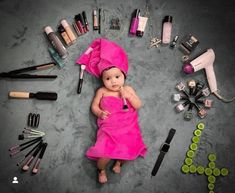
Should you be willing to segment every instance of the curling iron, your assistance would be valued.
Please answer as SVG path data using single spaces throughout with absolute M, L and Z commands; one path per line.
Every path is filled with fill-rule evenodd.
M 208 49 L 207 51 L 198 57 L 193 60 L 189 63 L 185 63 L 183 67 L 183 71 L 187 74 L 191 74 L 202 69 L 205 69 L 208 83 L 211 91 L 216 97 L 224 102 L 232 102 L 235 98 L 229 99 L 229 100 L 224 98 L 219 94 L 219 90 L 217 88 L 217 84 L 215 75 L 213 67 L 213 64 L 215 59 L 215 55 L 213 50 L 212 49 Z

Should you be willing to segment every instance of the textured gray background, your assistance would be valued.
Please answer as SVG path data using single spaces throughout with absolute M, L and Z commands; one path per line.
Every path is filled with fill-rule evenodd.
M 85 192 L 140 193 L 145 192 L 154 193 L 208 193 L 206 176 L 190 175 L 183 175 L 180 170 L 196 124 L 202 120 L 195 116 L 193 120 L 188 122 L 183 120 L 183 113 L 178 114 L 174 110 L 175 105 L 171 100 L 171 95 L 178 92 L 175 89 L 176 82 L 185 81 L 192 78 L 206 82 L 204 71 L 186 77 L 181 71 L 182 64 L 181 60 L 182 54 L 177 48 L 173 50 L 166 47 L 147 49 L 151 37 L 161 35 L 161 21 L 164 16 L 170 14 L 174 18 L 172 35 L 182 36 L 187 33 L 192 33 L 201 41 L 192 56 L 207 48 L 213 48 L 216 55 L 214 66 L 218 87 L 224 96 L 233 96 L 235 92 L 234 46 L 235 42 L 235 13 L 232 1 L 212 0 L 197 0 L 193 1 L 185 0 L 152 0 L 148 1 L 102 0 L 72 0 L 68 1 L 44 0 L 33 1 L 29 0 L 0 0 L 0 7 L 0 55 L 1 61 L 0 72 L 50 62 L 51 60 L 47 48 L 49 44 L 43 33 L 43 26 L 50 25 L 55 29 L 60 19 L 66 18 L 70 23 L 73 19 L 74 15 L 85 10 L 91 27 L 91 12 L 94 7 L 102 8 L 102 34 L 92 31 L 79 38 L 75 44 L 68 48 L 69 56 L 64 69 L 56 68 L 38 73 L 45 74 L 57 74 L 58 78 L 52 81 L 40 80 L 0 80 L 0 116 L 1 120 L 0 139 L 0 182 L 1 192 L 23 192 L 28 193 L 51 192 L 66 193 Z M 79 71 L 79 67 L 75 64 L 75 60 L 95 37 L 105 37 L 115 41 L 125 48 L 129 56 L 130 69 L 127 83 L 133 85 L 143 102 L 143 107 L 139 110 L 140 123 L 144 140 L 148 147 L 148 152 L 145 159 L 139 158 L 126 164 L 123 168 L 121 175 L 115 175 L 108 169 L 109 182 L 102 186 L 98 184 L 95 163 L 85 158 L 84 153 L 95 141 L 96 129 L 95 117 L 90 113 L 90 104 L 96 89 L 100 86 L 100 82 L 89 74 L 85 74 L 82 95 L 76 95 Z M 219 168 L 227 167 L 230 171 L 229 177 L 217 178 L 215 193 L 231 193 L 235 188 L 235 160 L 234 103 L 224 104 L 213 96 L 209 96 L 214 100 L 213 108 L 208 111 L 208 116 L 203 121 L 206 125 L 197 154 L 196 164 L 207 165 L 207 155 L 212 152 L 216 153 L 218 158 L 216 163 Z M 42 114 L 39 130 L 46 131 L 46 139 L 49 144 L 41 164 L 41 172 L 33 177 L 29 172 L 21 173 L 16 166 L 17 159 L 9 157 L 7 149 L 12 145 L 19 143 L 17 137 L 26 125 L 27 116 L 29 112 Z M 143 38 L 129 38 L 128 34 L 131 12 L 136 8 L 140 8 L 143 14 L 147 2 L 149 6 L 150 18 Z M 8 99 L 8 92 L 13 90 L 18 91 L 56 91 L 59 97 L 56 102 L 33 100 L 18 100 Z M 150 174 L 159 152 L 159 147 L 165 139 L 171 126 L 177 130 L 170 151 L 166 156 L 157 176 L 150 178 Z M 114 17 L 119 17 L 121 22 L 121 31 L 109 31 L 109 20 Z M 14 175 L 18 177 L 19 184 L 11 184 Z

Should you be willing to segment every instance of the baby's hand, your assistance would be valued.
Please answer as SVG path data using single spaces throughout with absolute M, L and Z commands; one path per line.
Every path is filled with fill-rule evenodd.
M 107 111 L 103 110 L 105 111 L 101 111 L 99 115 L 99 118 L 104 119 L 106 119 L 111 113 Z
M 128 99 L 131 98 L 132 94 L 126 89 L 123 87 L 120 88 L 120 93 L 121 97 Z

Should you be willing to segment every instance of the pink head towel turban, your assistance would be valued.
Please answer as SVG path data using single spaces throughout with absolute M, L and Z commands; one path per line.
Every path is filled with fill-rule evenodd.
M 126 54 L 123 48 L 116 44 L 116 43 L 106 39 L 100 38 L 98 38 L 93 41 L 87 49 L 76 61 L 77 64 L 84 64 L 86 67 L 86 71 L 97 77 L 101 77 L 102 71 L 110 67 L 116 67 L 120 69 L 125 75 L 127 75 L 128 69 L 128 59 Z

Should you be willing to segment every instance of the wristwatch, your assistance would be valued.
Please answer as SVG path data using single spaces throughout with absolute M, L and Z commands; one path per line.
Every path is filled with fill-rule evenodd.
M 159 169 L 165 155 L 169 150 L 170 146 L 170 143 L 176 131 L 175 129 L 171 128 L 167 137 L 165 141 L 162 145 L 160 149 L 160 153 L 153 169 L 151 173 L 152 176 L 155 176 L 158 171 L 158 169 Z

